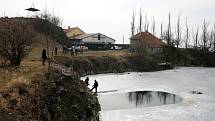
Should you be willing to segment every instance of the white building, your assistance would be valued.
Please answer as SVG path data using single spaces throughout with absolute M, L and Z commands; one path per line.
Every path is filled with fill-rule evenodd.
M 85 34 L 79 35 L 74 37 L 74 39 L 77 43 L 78 40 L 80 43 L 89 44 L 114 44 L 116 40 L 115 40 L 112 38 L 107 36 L 100 33 L 92 33 L 90 34 Z

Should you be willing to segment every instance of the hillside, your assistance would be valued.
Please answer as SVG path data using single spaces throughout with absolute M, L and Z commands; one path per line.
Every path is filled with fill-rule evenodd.
M 92 121 L 97 120 L 98 114 L 100 107 L 97 98 L 85 85 L 80 79 L 79 75 L 75 73 L 71 73 L 68 77 L 62 73 L 62 68 L 57 68 L 55 67 L 51 68 L 51 75 L 47 76 L 48 71 L 48 66 L 42 66 L 41 61 L 41 52 L 43 48 L 46 48 L 47 40 L 49 43 L 50 55 L 52 50 L 56 46 L 63 46 L 68 45 L 68 41 L 62 29 L 63 28 L 58 27 L 47 21 L 41 19 L 25 18 L 0 18 L 0 25 L 1 29 L 6 29 L 2 26 L 7 21 L 13 24 L 17 24 L 20 20 L 26 24 L 32 26 L 34 34 L 32 43 L 25 50 L 26 54 L 19 66 L 13 66 L 3 65 L 0 59 L 0 120 L 5 121 L 34 121 L 38 120 L 45 121 L 49 120 L 56 121 Z
M 5 22 L 9 21 L 10 22 L 18 23 L 20 21 L 24 22 L 27 25 L 31 25 L 34 30 L 35 33 L 34 34 L 35 36 L 33 37 L 37 38 L 38 34 L 41 34 L 58 43 L 62 45 L 68 45 L 69 43 L 68 39 L 64 32 L 62 28 L 57 26 L 46 20 L 38 18 L 26 18 L 20 17 L 17 17 L 13 18 L 0 18 L 0 25 L 1 29 L 3 29 L 2 26 Z M 43 40 L 38 40 L 34 39 L 34 43 L 36 40 L 36 42 L 40 42 Z

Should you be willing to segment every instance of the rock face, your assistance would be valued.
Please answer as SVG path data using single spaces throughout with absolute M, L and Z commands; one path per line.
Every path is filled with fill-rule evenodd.
M 97 98 L 85 85 L 83 81 L 80 81 L 80 77 L 76 73 L 72 73 L 68 76 L 63 75 L 61 71 L 56 69 L 51 69 L 52 71 L 48 80 L 47 78 L 47 74 L 42 74 L 36 75 L 35 79 L 29 84 L 16 86 L 11 87 L 5 90 L 0 92 L 0 120 L 3 121 L 63 121 L 98 121 L 98 116 L 99 116 L 98 112 L 100 111 L 100 106 Z
M 100 112 L 100 106 L 98 101 L 95 95 L 91 92 L 89 90 L 85 85 L 83 81 L 80 81 L 80 78 L 74 73 L 69 76 L 62 75 L 58 70 L 56 70 L 51 73 L 49 81 L 48 81 L 42 85 L 42 92 L 40 107 L 43 111 L 39 113 L 42 115 L 40 116 L 42 120 L 47 120 L 51 119 L 51 121 L 97 121 L 98 115 L 99 110 Z
M 160 63 L 158 62 L 157 62 L 152 59 L 137 56 L 119 57 L 103 56 L 99 57 L 95 56 L 88 56 L 80 57 L 82 56 L 74 58 L 64 57 L 55 57 L 55 59 L 57 62 L 62 64 L 66 66 L 66 67 L 70 67 L 72 66 L 74 71 L 78 72 L 80 75 L 81 76 L 89 75 L 93 74 L 106 73 L 119 73 L 131 71 L 155 71 L 162 70 L 162 68 L 156 63 Z

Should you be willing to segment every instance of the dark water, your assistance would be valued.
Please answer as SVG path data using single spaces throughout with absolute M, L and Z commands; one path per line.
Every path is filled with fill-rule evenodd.
M 165 105 L 169 104 L 173 104 L 178 103 L 182 101 L 182 98 L 174 94 L 167 93 L 167 92 L 149 91 L 140 91 L 136 92 L 121 93 L 113 94 L 100 94 L 99 97 L 99 101 L 103 110 L 118 110 L 122 109 L 139 108 L 155 106 Z

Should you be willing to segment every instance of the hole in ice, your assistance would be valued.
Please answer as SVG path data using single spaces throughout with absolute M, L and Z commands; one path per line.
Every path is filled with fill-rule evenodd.
M 198 91 L 192 91 L 193 94 L 204 94 L 202 92 Z
M 169 104 L 173 104 L 178 103 L 182 101 L 182 98 L 174 94 L 169 93 L 165 92 L 153 91 L 138 91 L 136 92 L 120 93 L 104 95 L 101 94 L 98 96 L 99 102 L 103 111 L 106 110 L 119 110 L 124 109 L 139 108 L 155 106 L 165 105 Z

